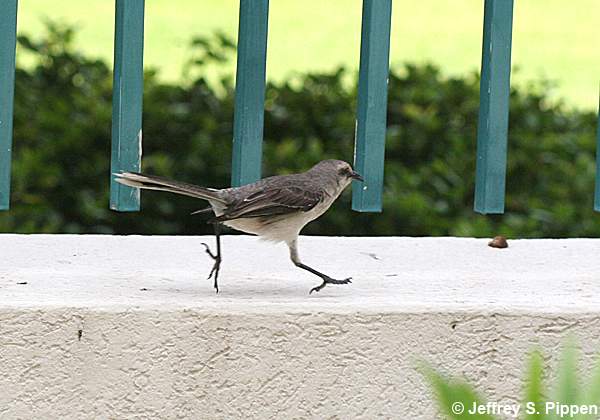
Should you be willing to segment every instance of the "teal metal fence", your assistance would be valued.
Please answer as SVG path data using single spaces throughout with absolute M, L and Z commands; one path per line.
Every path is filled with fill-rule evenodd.
M 139 189 L 125 186 L 116 182 L 112 173 L 117 173 L 123 171 L 140 171 L 141 165 L 142 143 L 143 64 L 144 24 L 144 0 L 117 0 L 115 18 L 114 61 L 113 96 L 111 162 L 111 185 L 110 208 L 119 211 L 138 211 L 140 207 L 140 194 Z
M 268 21 L 269 0 L 241 0 L 240 7 L 237 60 L 232 161 L 232 175 L 231 180 L 233 187 L 254 182 L 261 178 L 262 148 L 264 116 L 264 107 Z
M 600 213 L 600 102 L 599 104 L 599 108 L 597 130 L 597 135 L 596 158 L 596 180 L 595 189 L 594 210 Z
M 353 181 L 352 189 L 353 193 L 352 208 L 357 211 L 369 212 L 377 212 L 382 210 L 382 200 L 387 107 L 387 86 L 389 66 L 389 55 L 392 5 L 391 0 L 365 0 L 363 4 L 360 61 L 357 112 L 357 119 L 355 139 L 355 170 L 363 176 L 364 182 Z
M 481 213 L 503 213 L 505 192 L 513 10 L 513 0 L 485 0 L 484 15 L 479 117 L 478 126 L 474 210 Z M 365 177 L 365 183 L 354 185 L 352 208 L 357 211 L 381 212 L 384 173 L 387 101 L 392 0 L 363 0 L 360 65 L 356 122 L 354 167 Z M 231 182 L 235 186 L 259 180 L 261 174 L 269 0 L 240 0 L 240 5 Z M 144 0 L 116 0 L 111 173 L 122 171 L 139 171 L 141 164 L 143 81 Z M 0 210 L 9 209 L 17 8 L 17 0 L 1 0 L 0 5 Z M 110 208 L 119 211 L 139 211 L 139 191 L 111 181 Z M 599 114 L 597 167 L 594 210 L 600 211 L 600 118 Z
M 11 162 L 13 111 L 14 82 L 15 66 L 16 32 L 17 20 L 17 0 L 3 0 L 0 6 L 0 210 L 7 210 L 9 207 Z
M 484 10 L 484 22 L 480 90 L 480 100 L 477 143 L 475 202 L 474 207 L 476 212 L 485 213 L 504 213 L 504 205 L 506 169 L 510 82 L 512 26 L 513 14 L 513 0 L 486 0 Z

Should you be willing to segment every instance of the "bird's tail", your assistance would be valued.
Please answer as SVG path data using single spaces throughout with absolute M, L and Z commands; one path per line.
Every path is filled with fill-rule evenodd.
M 220 190 L 202 187 L 191 184 L 156 176 L 132 172 L 124 172 L 120 173 L 115 173 L 115 181 L 124 185 L 137 188 L 165 191 L 177 194 L 214 201 L 226 204 L 226 200 L 220 195 Z

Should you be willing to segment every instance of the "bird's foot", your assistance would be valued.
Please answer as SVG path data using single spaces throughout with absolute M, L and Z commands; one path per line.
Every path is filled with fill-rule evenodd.
M 329 277 L 324 277 L 322 283 L 318 286 L 312 288 L 309 292 L 309 294 L 312 294 L 312 292 L 318 292 L 322 289 L 328 284 L 339 284 L 337 285 L 353 283 L 351 281 L 351 277 L 341 280 L 334 279 Z
M 218 277 L 220 269 L 221 261 L 221 257 L 218 253 L 216 255 L 212 253 L 209 247 L 206 243 L 202 243 L 205 248 L 205 252 L 214 260 L 214 264 L 211 270 L 207 279 L 211 279 L 214 274 L 214 287 L 217 293 L 219 292 L 218 283 Z

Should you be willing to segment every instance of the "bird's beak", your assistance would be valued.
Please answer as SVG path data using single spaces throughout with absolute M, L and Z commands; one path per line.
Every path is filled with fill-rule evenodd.
M 362 176 L 356 172 L 354 171 L 352 171 L 351 174 L 351 178 L 358 181 L 363 182 L 364 182 L 364 180 Z

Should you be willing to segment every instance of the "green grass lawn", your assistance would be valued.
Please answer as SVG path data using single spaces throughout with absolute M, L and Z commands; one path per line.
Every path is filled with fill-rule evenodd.
M 595 109 L 598 105 L 598 84 L 600 72 L 600 54 L 597 49 L 600 38 L 600 0 L 517 0 L 515 6 L 513 49 L 513 83 L 522 84 L 545 77 L 558 83 L 554 98 L 563 98 L 568 105 Z M 341 65 L 357 69 L 359 55 L 361 2 L 357 0 L 272 0 L 269 19 L 268 78 L 280 79 L 291 73 L 330 69 Z M 483 0 L 397 0 L 394 4 L 391 49 L 392 66 L 400 66 L 405 62 L 432 62 L 438 64 L 447 75 L 454 75 L 478 70 L 480 64 Z M 236 37 L 239 0 L 147 0 L 145 64 L 158 69 L 161 77 L 171 80 L 179 78 L 191 38 L 198 34 L 206 35 L 218 29 Z M 43 29 L 42 19 L 51 18 L 74 24 L 80 29 L 77 42 L 85 51 L 112 60 L 114 0 L 77 0 L 20 0 L 19 5 L 19 31 L 36 35 Z

